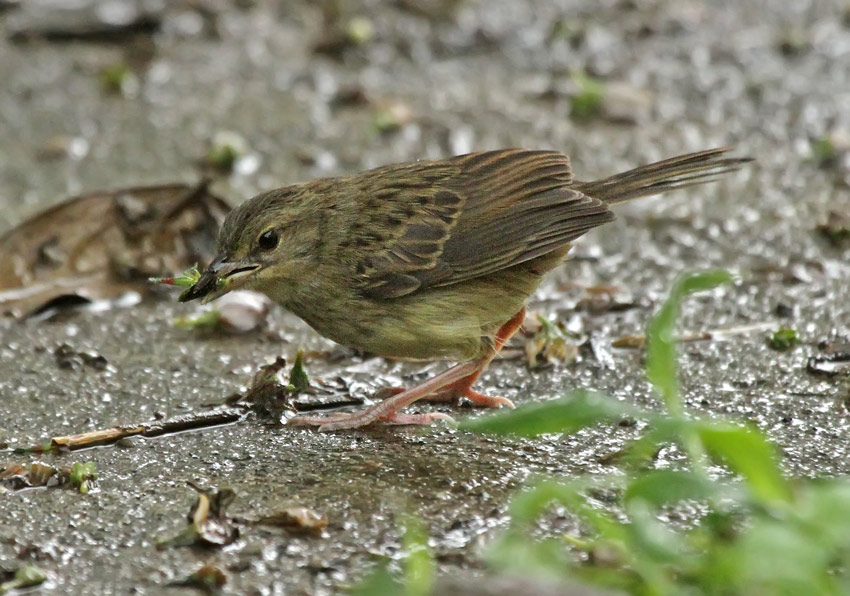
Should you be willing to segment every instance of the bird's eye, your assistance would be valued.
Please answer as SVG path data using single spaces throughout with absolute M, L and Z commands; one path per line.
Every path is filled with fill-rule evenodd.
M 279 236 L 276 230 L 270 228 L 261 234 L 258 239 L 258 245 L 261 250 L 266 251 L 270 251 L 277 247 L 279 240 Z

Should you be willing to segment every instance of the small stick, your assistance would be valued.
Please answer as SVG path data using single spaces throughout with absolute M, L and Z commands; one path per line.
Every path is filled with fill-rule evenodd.
M 772 322 L 761 322 L 752 324 L 722 329 L 709 330 L 700 332 L 685 334 L 675 340 L 680 343 L 713 340 L 756 331 L 763 331 L 772 329 L 776 327 L 776 323 Z M 611 342 L 612 347 L 630 349 L 639 349 L 645 347 L 646 335 L 627 335 Z
M 206 412 L 195 413 L 170 419 L 165 421 L 157 421 L 97 430 L 83 433 L 54 437 L 45 445 L 39 445 L 28 447 L 9 448 L 1 451 L 17 453 L 38 453 L 63 450 L 72 451 L 116 443 L 120 439 L 133 436 L 154 437 L 185 431 L 211 427 L 238 422 L 247 415 L 247 409 L 225 408 Z

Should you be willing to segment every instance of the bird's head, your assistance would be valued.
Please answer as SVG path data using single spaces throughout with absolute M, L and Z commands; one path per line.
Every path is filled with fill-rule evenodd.
M 283 302 L 289 286 L 305 275 L 316 258 L 316 250 L 320 240 L 316 220 L 309 213 L 311 207 L 297 186 L 267 192 L 250 199 L 230 212 L 223 223 L 218 240 L 218 254 L 202 274 L 199 280 L 179 297 L 182 302 L 200 299 L 205 303 L 237 288 L 263 292 L 279 302 Z

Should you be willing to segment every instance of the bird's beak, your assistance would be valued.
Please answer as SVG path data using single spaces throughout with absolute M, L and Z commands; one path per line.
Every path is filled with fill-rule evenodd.
M 179 302 L 186 302 L 200 298 L 206 303 L 218 297 L 243 285 L 247 281 L 249 274 L 260 268 L 259 264 L 241 260 L 231 261 L 226 254 L 219 254 L 210 264 L 197 282 L 182 293 L 179 298 Z

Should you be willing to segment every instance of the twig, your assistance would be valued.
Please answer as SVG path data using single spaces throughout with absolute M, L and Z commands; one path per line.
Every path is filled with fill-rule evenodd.
M 720 340 L 731 336 L 743 334 L 756 331 L 763 331 L 772 329 L 776 327 L 776 323 L 772 322 L 763 322 L 752 324 L 722 329 L 709 330 L 685 334 L 675 340 L 680 343 L 685 342 L 692 342 L 714 340 Z M 627 335 L 611 342 L 612 347 L 630 349 L 640 349 L 644 347 L 646 339 L 646 335 Z
M 103 429 L 77 434 L 54 437 L 45 445 L 38 445 L 30 447 L 12 447 L 2 451 L 17 453 L 38 453 L 63 450 L 71 451 L 112 444 L 123 438 L 135 436 L 154 437 L 191 430 L 213 427 L 240 421 L 247 415 L 247 410 L 242 408 L 225 408 L 217 410 L 190 414 L 163 421 L 157 421 Z

